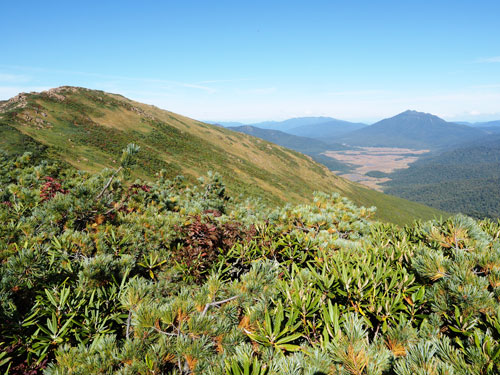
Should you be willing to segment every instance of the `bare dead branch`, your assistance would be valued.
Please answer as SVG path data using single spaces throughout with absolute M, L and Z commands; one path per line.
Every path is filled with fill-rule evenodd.
M 106 184 L 98 195 L 96 196 L 95 200 L 99 200 L 108 188 L 114 179 L 122 169 L 121 165 L 113 174 L 109 179 Z
M 234 296 L 227 299 L 219 301 L 213 302 L 206 304 L 202 313 L 201 316 L 204 316 L 208 310 L 211 306 L 217 306 L 233 300 L 237 298 L 238 298 L 238 296 Z

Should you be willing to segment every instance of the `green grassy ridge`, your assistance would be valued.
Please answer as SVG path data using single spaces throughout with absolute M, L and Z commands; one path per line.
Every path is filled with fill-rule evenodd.
M 48 92 L 25 94 L 25 106 L 20 106 L 14 102 L 4 103 L 0 110 L 0 121 L 6 125 L 0 129 L 10 137 L 3 137 L 2 148 L 26 151 L 36 144 L 49 148 L 52 157 L 60 159 L 77 168 L 90 171 L 96 171 L 104 167 L 115 167 L 122 149 L 131 141 L 141 147 L 137 177 L 148 179 L 163 168 L 170 178 L 180 174 L 191 180 L 204 175 L 209 169 L 222 175 L 231 195 L 257 196 L 267 203 L 276 204 L 310 202 L 314 191 L 337 192 L 351 199 L 358 205 L 378 207 L 377 219 L 405 225 L 415 219 L 429 219 L 445 215 L 442 211 L 373 191 L 334 175 L 326 167 L 299 153 L 257 138 L 200 122 L 156 107 L 132 101 L 120 95 L 106 93 L 102 91 L 71 87 L 62 87 Z M 25 144 L 22 137 L 29 137 L 31 143 Z

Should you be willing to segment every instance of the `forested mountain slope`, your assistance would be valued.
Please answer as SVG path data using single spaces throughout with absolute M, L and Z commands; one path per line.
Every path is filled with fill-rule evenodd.
M 302 136 L 298 136 L 278 130 L 258 128 L 250 125 L 241 125 L 243 126 L 232 127 L 228 127 L 228 129 L 243 133 L 267 140 L 267 141 L 304 153 L 316 153 L 323 152 L 330 149 L 344 149 L 346 148 L 339 144 L 335 145 L 330 145 L 319 140 Z
M 451 212 L 460 212 L 480 218 L 487 217 L 500 218 L 500 136 L 491 136 L 480 140 L 462 145 L 452 150 L 430 157 L 419 160 L 406 169 L 397 171 L 391 175 L 391 181 L 387 182 L 384 191 L 402 197 L 408 198 Z
M 270 129 L 283 131 L 288 132 L 292 129 L 303 126 L 307 126 L 313 124 L 318 124 L 334 120 L 333 118 L 327 117 L 295 117 L 297 118 L 292 118 L 281 121 L 265 121 L 256 123 L 248 124 L 256 127 L 264 129 Z

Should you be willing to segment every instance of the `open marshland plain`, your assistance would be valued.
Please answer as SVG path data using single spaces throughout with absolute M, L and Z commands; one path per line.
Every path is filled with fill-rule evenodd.
M 357 182 L 376 190 L 383 191 L 381 185 L 391 179 L 388 175 L 396 170 L 408 168 L 410 164 L 414 162 L 423 155 L 429 152 L 429 150 L 420 150 L 404 148 L 374 147 L 360 147 L 352 150 L 332 151 L 326 151 L 324 155 L 353 166 L 353 170 L 349 173 L 338 173 L 343 177 L 355 182 Z M 372 172 L 379 172 L 378 174 Z

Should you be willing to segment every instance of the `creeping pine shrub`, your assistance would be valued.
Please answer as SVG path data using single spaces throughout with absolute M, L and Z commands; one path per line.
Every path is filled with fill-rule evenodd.
M 248 241 L 254 233 L 254 227 L 246 228 L 241 224 L 237 222 L 228 222 L 222 223 L 214 219 L 222 215 L 219 211 L 210 210 L 204 211 L 205 215 L 192 216 L 182 225 L 176 225 L 175 229 L 178 234 L 178 238 L 173 243 L 173 258 L 182 269 L 186 279 L 197 282 L 202 282 L 207 274 L 218 259 L 226 253 L 235 243 L 243 241 Z
M 0 353 L 0 374 L 31 375 L 150 374 L 193 375 L 327 375 L 500 374 L 500 221 L 478 221 L 461 216 L 401 227 L 372 221 L 373 209 L 360 208 L 337 194 L 317 193 L 310 204 L 270 208 L 255 200 L 230 199 L 218 174 L 209 174 L 194 185 L 179 177 L 170 180 L 163 170 L 154 181 L 130 180 L 138 148 L 132 145 L 123 151 L 119 167 L 92 174 L 35 159 L 29 154 L 14 158 L 0 152 Z

